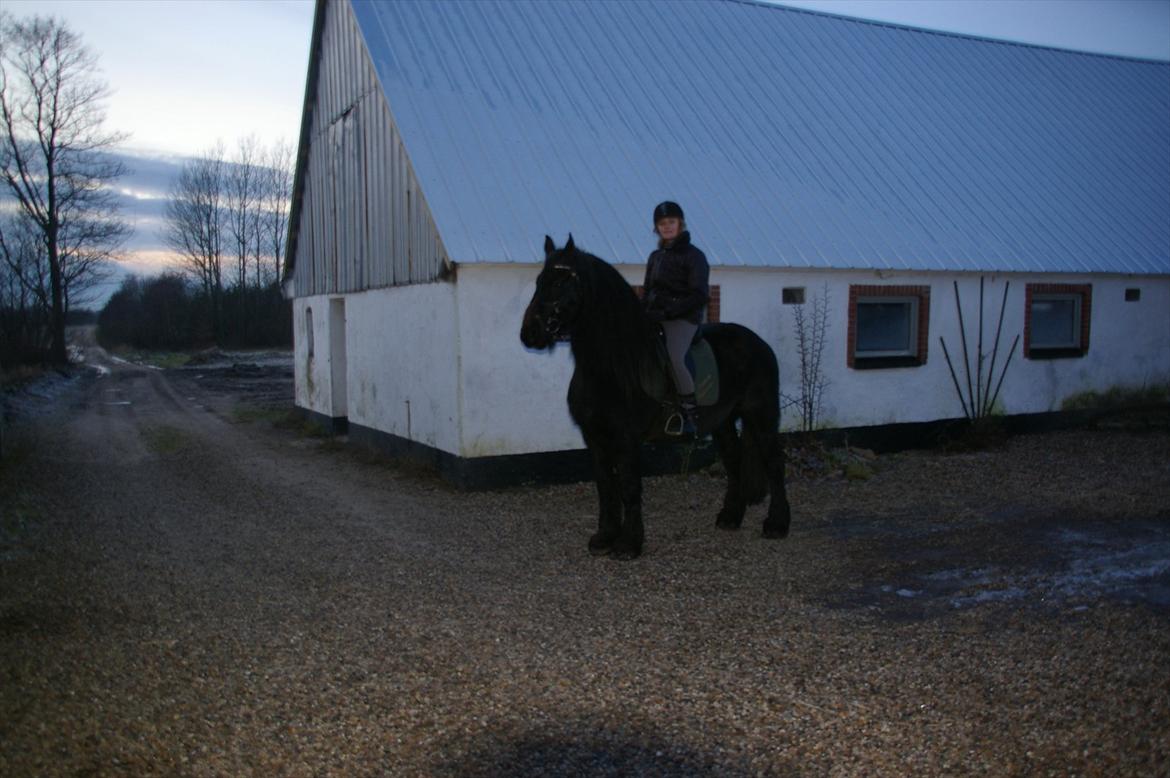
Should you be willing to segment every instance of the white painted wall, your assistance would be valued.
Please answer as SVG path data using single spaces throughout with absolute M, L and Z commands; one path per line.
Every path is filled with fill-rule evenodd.
M 459 267 L 457 283 L 432 283 L 346 295 L 348 413 L 350 421 L 469 458 L 582 448 L 583 442 L 567 411 L 566 394 L 573 367 L 567 343 L 549 353 L 528 351 L 519 343 L 520 320 L 533 291 L 538 266 L 466 265 Z M 715 268 L 710 280 L 721 287 L 721 320 L 751 326 L 773 346 L 781 362 L 781 392 L 799 394 L 799 359 L 791 306 L 781 304 L 782 287 L 805 287 L 807 308 L 828 284 L 830 322 L 824 356 L 828 384 L 824 396 L 822 426 L 845 427 L 957 418 L 963 415 L 938 339 L 944 336 L 963 387 L 966 383 L 951 274 L 775 270 Z M 1022 341 L 1012 359 L 997 408 L 1007 414 L 1059 411 L 1062 400 L 1081 391 L 1170 383 L 1170 277 L 1024 276 L 985 276 L 984 351 L 989 357 L 1005 281 L 1011 284 L 1004 318 L 996 380 L 1016 334 L 1022 334 L 1026 283 L 1092 283 L 1090 350 L 1082 359 L 1025 360 Z M 927 285 L 931 287 L 928 360 L 920 367 L 862 370 L 847 368 L 847 309 L 849 284 Z M 329 414 L 328 297 L 313 297 L 295 301 L 297 405 Z M 972 359 L 975 351 L 979 275 L 958 276 Z M 311 361 L 306 354 L 305 309 L 314 308 L 316 355 Z M 618 267 L 628 282 L 641 283 L 642 265 Z M 798 411 L 789 408 L 782 421 L 785 429 L 799 426 Z M 1125 302 L 1125 288 L 1141 288 L 1140 302 Z
M 712 273 L 712 283 L 721 285 L 722 320 L 743 323 L 765 336 L 780 359 L 782 393 L 799 395 L 800 365 L 792 306 L 780 304 L 782 287 L 805 287 L 807 316 L 813 299 L 828 288 L 829 325 L 823 363 L 828 381 L 821 420 L 824 426 L 843 427 L 961 418 L 963 414 L 938 337 L 945 338 L 962 389 L 967 392 L 953 282 L 958 280 L 974 381 L 978 322 L 979 275 L 873 272 L 758 270 L 716 268 Z M 1170 383 L 1170 278 L 1011 275 L 984 276 L 984 332 L 985 376 L 993 345 L 1005 282 L 1010 282 L 995 375 L 997 382 L 1016 333 L 1022 337 L 1004 380 L 996 409 L 1011 415 L 1059 410 L 1064 399 L 1083 391 Z M 870 370 L 849 369 L 846 362 L 849 285 L 926 285 L 931 287 L 928 359 L 923 366 Z M 1025 289 L 1028 283 L 1092 284 L 1090 349 L 1082 358 L 1031 360 L 1023 358 Z M 786 410 L 782 426 L 792 429 L 800 424 L 797 409 Z M 1141 288 L 1140 302 L 1124 302 L 1125 288 Z
M 294 300 L 295 366 L 295 405 L 330 417 L 342 407 L 350 422 L 454 453 L 459 451 L 456 330 L 453 285 L 434 282 L 344 295 L 344 320 L 339 315 L 338 296 L 316 296 Z M 330 345 L 342 334 L 335 331 L 344 321 L 344 376 L 337 377 L 348 389 L 344 404 L 333 397 L 332 378 L 336 361 Z M 312 309 L 314 354 L 310 359 L 308 351 L 308 312 Z
M 459 451 L 458 361 L 456 332 L 455 287 L 448 283 L 431 283 L 368 291 L 347 296 L 349 387 L 349 423 L 357 424 L 452 453 Z
M 333 368 L 330 354 L 329 299 L 326 295 L 293 299 L 295 405 L 328 417 L 332 416 L 333 406 L 331 377 Z
M 977 338 L 979 275 L 774 270 L 714 268 L 710 280 L 721 287 L 721 320 L 749 325 L 772 345 L 780 361 L 782 393 L 799 395 L 799 358 L 792 306 L 781 304 L 781 290 L 789 286 L 806 288 L 806 316 L 813 300 L 828 285 L 829 327 L 823 360 L 828 382 L 821 419 L 824 426 L 845 427 L 961 418 L 964 414 L 939 343 L 940 335 L 946 339 L 962 387 L 967 387 L 952 282 L 958 280 L 973 370 Z M 988 367 L 1005 281 L 1010 282 L 995 376 L 998 380 L 1015 334 L 1022 335 L 997 402 L 998 411 L 1014 414 L 1059 410 L 1064 399 L 1081 391 L 1170 383 L 1170 278 L 1018 275 L 984 277 L 984 351 Z M 458 288 L 463 389 L 463 457 L 581 448 L 581 437 L 568 415 L 565 398 L 573 364 L 567 346 L 558 346 L 552 354 L 525 351 L 518 341 L 520 319 L 534 288 L 537 267 L 461 266 Z M 916 367 L 858 370 L 847 367 L 848 292 L 850 284 L 931 286 L 928 356 L 926 364 Z M 1027 283 L 1092 283 L 1090 349 L 1082 359 L 1025 360 L 1022 340 Z M 629 283 L 641 283 L 644 267 L 635 265 L 618 267 Z M 799 411 L 792 407 L 784 413 L 783 427 L 799 428 Z M 1141 288 L 1140 302 L 1124 302 L 1125 288 Z
M 539 266 L 476 266 L 460 266 L 457 288 L 460 315 L 461 377 L 463 420 L 462 456 L 471 457 L 584 448 L 581 435 L 568 414 L 566 397 L 573 366 L 568 344 L 559 344 L 551 353 L 529 351 L 521 344 L 519 335 L 523 314 L 534 291 Z

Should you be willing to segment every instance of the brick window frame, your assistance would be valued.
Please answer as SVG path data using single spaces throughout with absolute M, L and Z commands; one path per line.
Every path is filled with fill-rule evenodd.
M 1040 360 L 1083 357 L 1089 349 L 1091 316 L 1092 284 L 1045 284 L 1026 284 L 1025 291 L 1024 334 L 1024 355 L 1026 359 Z M 1032 347 L 1032 311 L 1034 296 L 1046 294 L 1075 295 L 1080 296 L 1080 316 L 1079 343 L 1072 347 Z
M 849 290 L 847 337 L 847 366 L 854 369 L 877 369 L 921 366 L 926 363 L 928 354 L 930 299 L 930 287 L 905 285 L 850 285 Z M 857 308 L 859 299 L 875 297 L 905 298 L 912 297 L 917 299 L 917 332 L 915 353 L 907 356 L 866 357 L 857 355 Z
M 709 298 L 705 311 L 704 322 L 709 323 L 716 323 L 720 322 L 721 305 L 721 296 L 720 285 L 709 285 Z M 633 288 L 639 299 L 642 299 L 644 295 L 644 287 L 636 284 Z

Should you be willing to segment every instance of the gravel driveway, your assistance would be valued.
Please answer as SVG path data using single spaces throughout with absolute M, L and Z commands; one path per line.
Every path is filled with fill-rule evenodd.
M 256 397 L 254 369 L 155 371 L 91 357 L 110 372 L 83 380 L 10 428 L 0 480 L 0 775 L 30 775 L 684 775 L 1164 775 L 1170 758 L 1170 440 L 1166 432 L 1086 431 L 1014 438 L 1003 450 L 971 454 L 910 453 L 878 457 L 869 481 L 803 477 L 792 481 L 793 532 L 786 541 L 763 541 L 758 507 L 736 534 L 714 529 L 722 482 L 704 473 L 647 480 L 647 554 L 631 564 L 589 557 L 585 545 L 595 521 L 591 484 L 469 494 L 307 433 L 242 403 Z M 262 395 L 290 379 L 277 370 Z

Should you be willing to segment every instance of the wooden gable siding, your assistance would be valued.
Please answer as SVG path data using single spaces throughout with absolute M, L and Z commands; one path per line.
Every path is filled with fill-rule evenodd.
M 307 157 L 304 166 L 294 268 L 295 296 L 349 292 L 437 280 L 447 264 L 446 254 L 375 73 L 349 3 L 331 2 L 325 5 L 321 46 L 311 67 L 317 68 L 316 91 L 311 111 Z

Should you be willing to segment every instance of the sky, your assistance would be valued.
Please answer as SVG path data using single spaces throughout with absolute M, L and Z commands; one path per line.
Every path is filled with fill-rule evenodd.
M 98 57 L 103 76 L 113 91 L 106 120 L 109 128 L 131 133 L 126 147 L 137 152 L 185 155 L 200 154 L 220 139 L 230 146 L 238 139 L 253 133 L 266 145 L 281 138 L 293 142 L 298 138 L 314 6 L 307 0 L 4 0 L 2 8 L 15 16 L 49 15 L 64 19 Z
M 298 140 L 314 5 L 312 0 L 3 0 L 3 10 L 16 16 L 53 15 L 66 21 L 99 58 L 102 74 L 113 91 L 108 103 L 107 128 L 130 133 L 124 148 L 132 172 L 121 183 L 128 205 L 126 213 L 136 230 L 119 273 L 104 294 L 111 293 L 126 271 L 149 275 L 166 268 L 170 260 L 158 236 L 164 195 L 183 158 L 200 154 L 221 140 L 229 150 L 244 137 L 253 136 L 264 146 Z M 1170 61 L 1170 0 L 772 0 L 778 4 L 925 28 L 1083 51 Z
M 777 0 L 777 4 L 910 26 L 1081 51 L 1170 61 L 1170 0 Z

